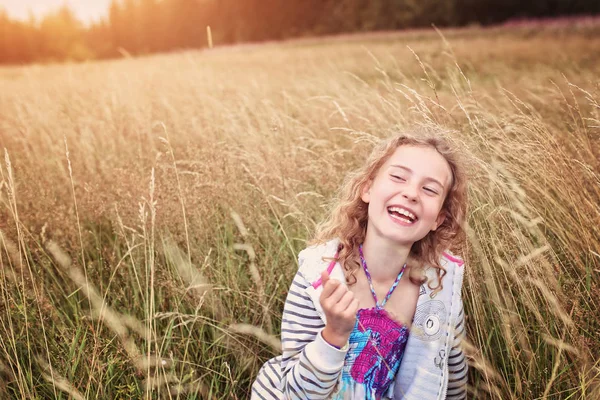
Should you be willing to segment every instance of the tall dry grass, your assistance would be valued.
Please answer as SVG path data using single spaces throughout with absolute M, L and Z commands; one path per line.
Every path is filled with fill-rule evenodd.
M 296 267 L 296 255 L 314 229 L 345 172 L 361 163 L 374 139 L 416 126 L 442 129 L 463 147 L 471 177 L 465 298 L 468 320 L 471 397 L 481 399 L 600 399 L 600 287 L 600 39 L 594 26 L 576 30 L 466 30 L 380 35 L 231 48 L 75 65 L 30 66 L 0 70 L 0 135 L 5 152 L 0 172 L 0 398 L 247 398 L 250 383 L 264 360 L 277 353 L 280 316 L 284 297 Z

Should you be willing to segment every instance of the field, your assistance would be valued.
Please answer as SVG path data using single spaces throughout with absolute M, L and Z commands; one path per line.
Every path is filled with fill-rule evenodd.
M 596 19 L 588 24 L 413 31 L 253 45 L 79 64 L 0 68 L 0 136 L 3 153 L 0 182 L 0 398 L 54 399 L 179 398 L 246 399 L 254 376 L 264 361 L 277 353 L 280 316 L 286 292 L 297 267 L 296 257 L 325 213 L 347 171 L 362 163 L 375 139 L 418 126 L 439 131 L 460 143 L 470 172 L 467 265 L 464 293 L 470 354 L 470 399 L 600 399 L 600 24 Z

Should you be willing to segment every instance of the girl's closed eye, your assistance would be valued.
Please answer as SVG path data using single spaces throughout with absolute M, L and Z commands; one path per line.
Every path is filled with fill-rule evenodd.
M 407 180 L 403 177 L 399 175 L 393 174 L 391 174 L 391 178 L 398 181 L 403 182 Z
M 428 193 L 432 195 L 437 195 L 440 193 L 437 190 L 431 187 L 424 187 L 423 189 Z

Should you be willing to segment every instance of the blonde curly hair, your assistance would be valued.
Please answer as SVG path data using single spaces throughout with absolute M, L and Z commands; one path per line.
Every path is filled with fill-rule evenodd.
M 442 279 L 446 272 L 440 262 L 445 250 L 461 251 L 465 239 L 464 222 L 466 217 L 467 199 L 466 177 L 456 148 L 444 137 L 427 132 L 418 135 L 402 134 L 380 142 L 374 149 L 364 165 L 349 175 L 344 182 L 333 205 L 329 218 L 318 225 L 313 243 L 322 243 L 335 238 L 340 240 L 337 259 L 344 268 L 347 283 L 351 285 L 356 283 L 356 273 L 360 266 L 358 248 L 365 240 L 368 218 L 368 204 L 361 199 L 364 186 L 374 179 L 382 165 L 388 160 L 398 147 L 407 145 L 433 148 L 448 161 L 452 175 L 452 182 L 440 211 L 445 214 L 445 219 L 437 229 L 428 233 L 424 238 L 414 243 L 411 249 L 407 263 L 410 267 L 410 280 L 417 285 L 426 281 L 423 271 L 425 266 L 436 268 L 438 285 L 434 288 L 429 281 L 430 289 L 440 290 L 442 286 Z

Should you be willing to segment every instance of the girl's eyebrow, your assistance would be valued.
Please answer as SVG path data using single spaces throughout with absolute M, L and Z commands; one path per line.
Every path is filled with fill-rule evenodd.
M 395 164 L 390 166 L 391 167 L 399 168 L 404 170 L 407 172 L 412 174 L 413 172 L 411 169 L 405 166 Z M 425 180 L 428 180 L 433 182 L 437 184 L 443 189 L 445 189 L 444 185 L 439 181 L 436 179 L 432 177 L 425 177 Z

